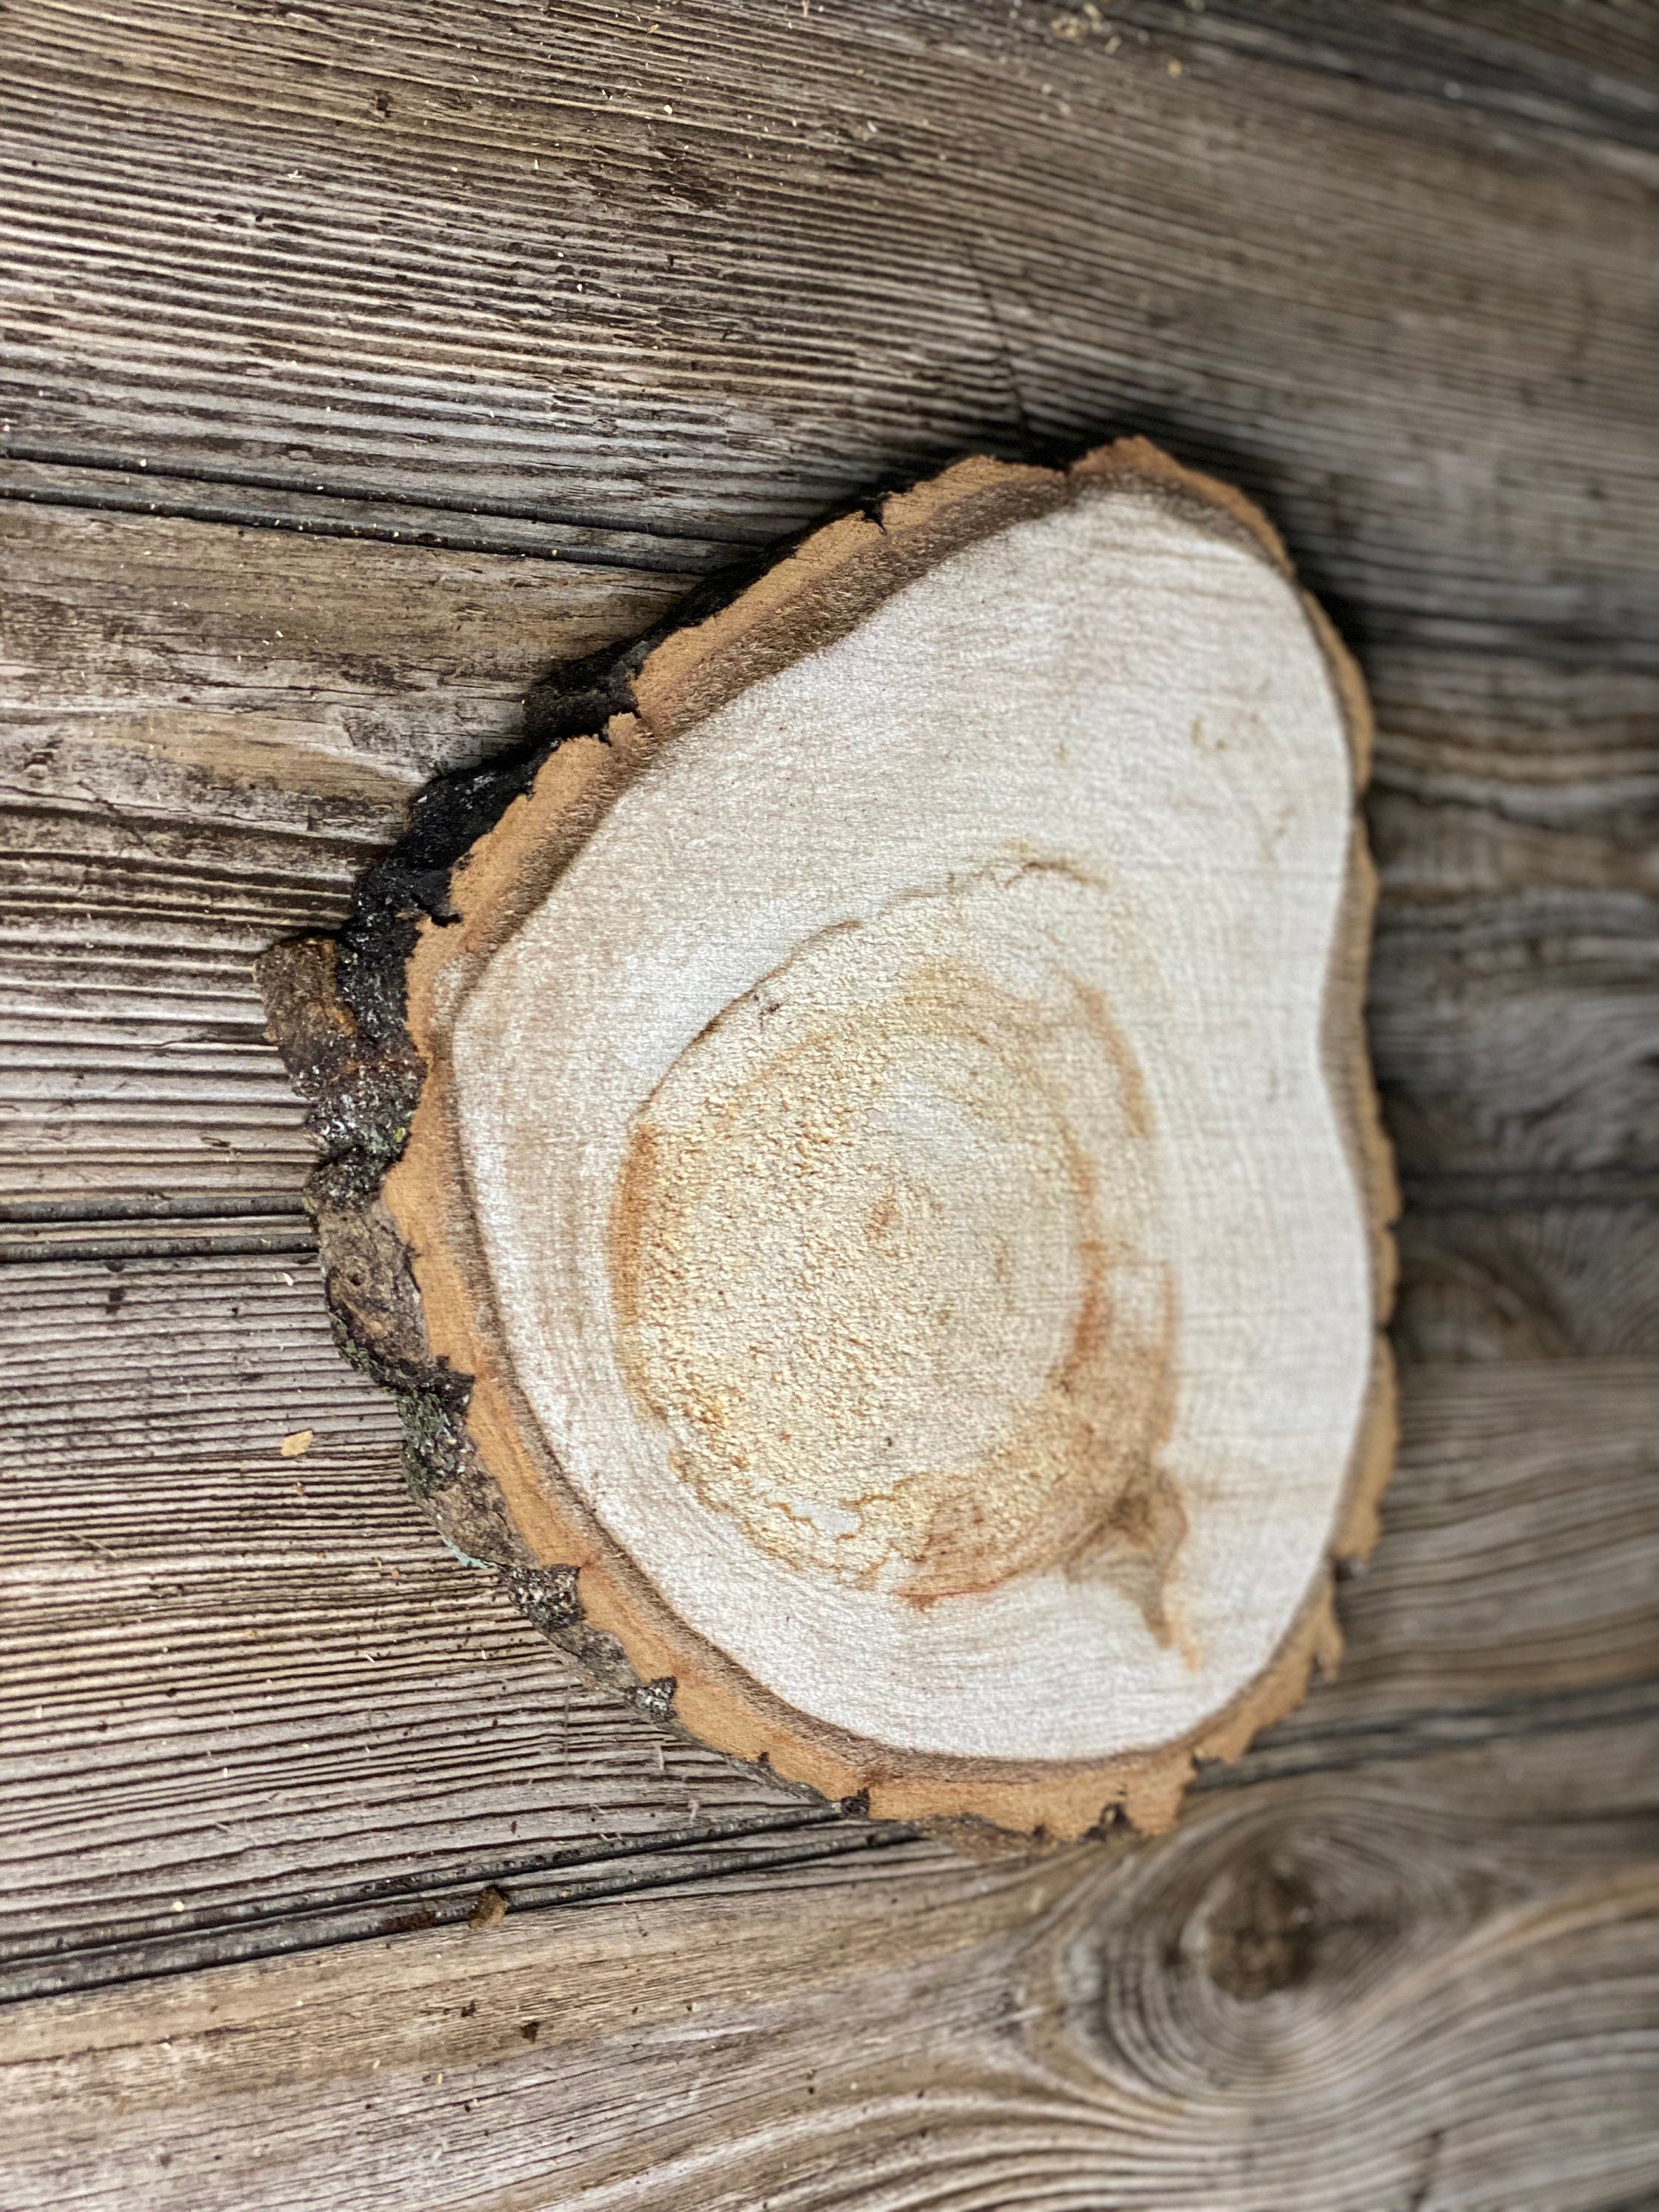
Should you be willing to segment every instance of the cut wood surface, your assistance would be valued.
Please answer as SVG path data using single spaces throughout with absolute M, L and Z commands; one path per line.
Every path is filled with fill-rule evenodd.
M 5 2086 L 0 2201 L 26 2208 L 800 2207 L 1066 2212 L 1650 2212 L 1659 2197 L 1653 2050 L 1653 1357 L 1659 1349 L 1659 990 L 1653 835 L 1659 813 L 1654 16 L 1618 0 L 1119 2 L 1110 8 L 787 3 L 267 9 L 21 0 L 1 25 L 4 905 L 0 930 L 0 1291 L 6 1318 Z M 1398 1318 L 1407 1442 L 1382 1546 L 1340 1595 L 1347 1661 L 1158 1843 L 969 1867 L 934 1840 L 823 1811 L 681 1742 L 617 1695 L 588 1691 L 488 1578 L 449 1560 L 397 1486 L 393 1415 L 329 1346 L 299 1193 L 310 1157 L 247 968 L 278 937 L 332 927 L 425 777 L 533 736 L 560 666 L 661 622 L 694 580 L 968 447 L 1048 461 L 1129 430 L 1246 486 L 1360 654 L 1379 720 L 1369 824 L 1382 876 L 1371 1040 L 1406 1194 Z
M 415 1481 L 458 1548 L 507 1570 L 559 1577 L 560 1630 L 580 1658 L 599 1645 L 693 1736 L 881 1816 L 965 1816 L 1074 1837 L 1119 1808 L 1143 1828 L 1168 1826 L 1195 1759 L 1234 1756 L 1336 1658 L 1331 1573 L 1370 1549 L 1396 1426 L 1385 1346 L 1397 1198 L 1359 1022 L 1374 885 L 1355 808 L 1370 764 L 1370 716 L 1357 672 L 1249 503 L 1139 441 L 1120 441 L 1060 472 L 975 459 L 814 536 L 727 606 L 627 661 L 604 719 L 559 742 L 479 835 L 467 795 L 447 850 L 424 811 L 342 937 L 276 947 L 259 964 L 273 1029 L 325 1149 L 312 1188 L 332 1305 L 363 1364 L 401 1395 Z

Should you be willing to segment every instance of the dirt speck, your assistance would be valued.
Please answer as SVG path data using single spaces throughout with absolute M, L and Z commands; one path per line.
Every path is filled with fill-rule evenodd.
M 468 1919 L 468 1926 L 476 1931 L 482 1931 L 499 1925 L 506 1917 L 508 1909 L 508 1899 L 500 1889 L 491 1885 L 481 1890 Z

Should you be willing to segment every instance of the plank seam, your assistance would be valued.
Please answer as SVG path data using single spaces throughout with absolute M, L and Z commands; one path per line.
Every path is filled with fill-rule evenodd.
M 371 495 L 326 485 L 308 489 L 264 476 L 141 465 L 142 476 L 126 460 L 10 444 L 0 454 L 0 498 L 27 505 L 141 514 L 310 536 L 395 543 L 489 555 L 671 574 L 702 574 L 753 550 L 759 538 L 675 532 L 658 526 L 532 513 L 504 502 L 453 504 L 438 498 L 407 501 L 393 492 Z M 77 482 L 57 482 L 21 475 L 22 468 L 77 471 Z M 286 506 L 258 503 L 260 492 Z
M 50 1996 L 91 1990 L 212 1970 L 221 1965 L 319 1950 L 467 1923 L 481 1892 L 528 1876 L 487 1867 L 447 1884 L 404 1886 L 360 1900 L 349 1898 L 332 1906 L 205 1924 L 192 1931 L 202 1942 L 222 1946 L 210 1956 L 180 1960 L 180 1941 L 149 1936 L 15 1957 L 0 1985 L 0 2009 Z M 916 1840 L 915 1831 L 884 1824 L 824 1835 L 775 1850 L 732 1855 L 726 1864 L 668 1864 L 562 1886 L 546 1893 L 510 1899 L 515 1918 L 761 1872 L 819 1865 L 849 1856 L 890 1850 Z M 329 1930 L 319 1923 L 354 1911 L 375 1913 L 374 1924 Z M 842 1817 L 829 1810 L 795 1822 L 797 1829 L 828 1826 Z M 697 1845 L 690 1839 L 681 1848 L 687 1856 Z M 285 1927 L 295 1940 L 279 1940 Z M 263 1931 L 274 1940 L 257 1941 Z

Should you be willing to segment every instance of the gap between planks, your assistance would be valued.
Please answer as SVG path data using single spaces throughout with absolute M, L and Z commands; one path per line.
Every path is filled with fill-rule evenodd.
M 315 1253 L 316 1241 L 300 1192 L 116 1196 L 0 1200 L 0 1266 L 62 1261 L 99 1263 L 206 1256 Z M 1401 1188 L 1407 1206 L 1417 1213 L 1534 1214 L 1546 1210 L 1659 1204 L 1659 1173 L 1567 1168 L 1530 1171 L 1450 1170 L 1402 1176 Z M 191 1227 L 163 1231 L 159 1224 L 190 1222 Z
M 673 530 L 519 511 L 501 504 L 406 501 L 321 484 L 310 492 L 255 473 L 132 465 L 126 458 L 28 451 L 15 444 L 0 459 L 0 500 L 97 513 L 116 513 L 338 538 L 682 574 L 708 573 L 744 559 L 760 540 L 740 536 L 702 537 Z

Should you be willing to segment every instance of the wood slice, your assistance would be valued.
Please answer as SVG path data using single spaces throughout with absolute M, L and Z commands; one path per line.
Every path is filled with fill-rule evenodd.
M 533 757 L 433 790 L 342 939 L 278 946 L 261 963 L 268 1007 L 326 1152 L 312 1191 L 343 1342 L 403 1395 L 412 1479 L 458 1549 L 501 1566 L 527 1610 L 602 1675 L 706 1743 L 884 1815 L 963 1817 L 1071 1835 L 1120 1807 L 1142 1827 L 1167 1825 L 1196 1759 L 1232 1757 L 1336 1657 L 1332 1563 L 1370 1547 L 1395 1431 L 1384 1346 L 1394 1196 L 1360 1020 L 1373 888 L 1355 809 L 1369 743 L 1362 685 L 1258 512 L 1137 440 L 1055 471 L 976 459 L 813 536 L 728 605 L 662 636 L 581 689 Z

